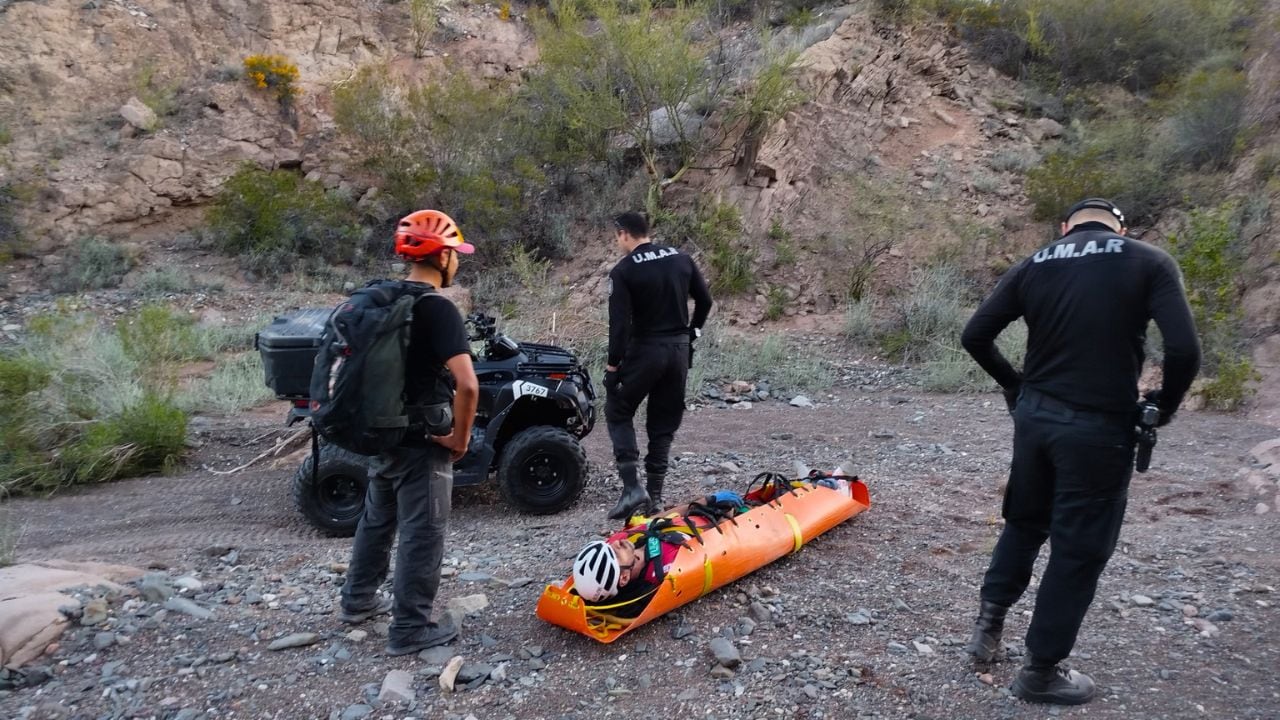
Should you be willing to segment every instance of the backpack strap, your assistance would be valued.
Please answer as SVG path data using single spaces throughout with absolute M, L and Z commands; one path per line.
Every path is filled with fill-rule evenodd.
M 314 423 L 309 422 L 311 430 L 312 460 L 312 478 L 313 488 L 319 488 L 319 467 L 320 461 L 319 434 Z
M 355 291 L 353 295 L 359 293 L 374 297 L 379 305 L 389 305 L 401 296 L 408 294 L 420 298 L 426 295 L 436 293 L 435 288 L 427 284 L 400 280 L 378 279 L 369 282 L 362 288 Z

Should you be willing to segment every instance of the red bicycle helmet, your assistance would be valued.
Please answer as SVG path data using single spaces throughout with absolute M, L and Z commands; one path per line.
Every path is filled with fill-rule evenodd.
M 447 214 L 434 210 L 422 210 L 411 213 L 400 220 L 395 235 L 395 253 L 404 259 L 417 262 L 447 249 L 466 254 L 474 253 L 474 246 L 465 242 L 461 233 L 455 222 Z

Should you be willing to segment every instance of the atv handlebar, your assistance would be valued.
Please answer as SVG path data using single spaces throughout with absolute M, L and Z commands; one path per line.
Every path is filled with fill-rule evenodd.
M 497 322 L 496 318 L 480 312 L 470 313 L 466 318 L 466 323 L 471 329 L 469 339 L 473 341 L 491 341 L 497 333 L 496 326 Z
M 467 316 L 466 323 L 470 328 L 468 340 L 485 343 L 484 352 L 486 358 L 499 360 L 511 357 L 521 352 L 519 344 L 497 330 L 497 319 L 481 312 L 475 312 Z

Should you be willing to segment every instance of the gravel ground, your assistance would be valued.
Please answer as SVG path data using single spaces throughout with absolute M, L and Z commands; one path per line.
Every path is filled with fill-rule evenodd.
M 1031 706 L 1008 696 L 1035 590 L 1011 614 L 1009 660 L 975 668 L 963 654 L 982 573 L 999 530 L 999 496 L 1009 458 L 1011 424 L 997 395 L 924 395 L 893 370 L 851 366 L 831 391 L 810 396 L 817 407 L 799 408 L 773 398 L 741 407 L 709 405 L 692 410 L 679 437 L 668 497 L 672 501 L 718 487 L 742 487 L 761 470 L 787 470 L 796 459 L 821 467 L 845 461 L 869 483 L 873 507 L 801 551 L 606 646 L 545 624 L 533 612 L 543 585 L 564 579 L 574 552 L 585 540 L 611 529 L 603 515 L 617 497 L 603 428 L 586 440 L 593 476 L 579 504 L 555 517 L 515 515 L 486 487 L 456 493 L 440 601 L 468 611 L 461 638 L 446 650 L 396 659 L 382 654 L 384 625 L 371 621 L 354 631 L 336 620 L 335 605 L 350 544 L 313 533 L 294 513 L 288 493 L 291 469 L 259 466 L 225 477 L 198 470 L 10 503 L 26 526 L 18 558 L 102 559 L 150 569 L 150 576 L 118 597 L 85 588 L 86 613 L 26 678 L 41 684 L 0 693 L 0 718 L 260 718 L 628 718 L 662 716 L 721 718 L 1038 718 L 1043 717 L 1280 718 L 1280 610 L 1277 511 L 1258 513 L 1259 496 L 1243 481 L 1249 448 L 1280 433 L 1230 416 L 1187 412 L 1163 433 L 1152 471 L 1136 477 L 1120 546 L 1101 582 L 1071 664 L 1093 675 L 1101 690 L 1097 701 L 1080 709 Z M 196 423 L 202 446 L 191 466 L 232 467 L 269 448 L 275 413 Z M 463 660 L 453 692 L 441 690 L 440 672 L 455 655 Z M 297 647 L 273 650 L 272 643 L 288 636 Z

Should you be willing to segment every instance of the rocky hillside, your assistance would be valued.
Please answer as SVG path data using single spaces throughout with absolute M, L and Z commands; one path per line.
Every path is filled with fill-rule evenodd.
M 12 198 L 23 237 L 5 291 L 16 298 L 37 290 L 68 261 L 61 248 L 90 235 L 123 240 L 142 261 L 138 268 L 189 260 L 176 238 L 201 225 L 204 208 L 241 164 L 293 169 L 353 199 L 365 197 L 372 181 L 333 122 L 332 91 L 369 63 L 385 62 L 411 70 L 445 66 L 481 79 L 518 81 L 538 57 L 525 7 L 457 4 L 444 11 L 432 41 L 416 59 L 408 3 L 344 0 L 303 3 L 235 0 L 210 4 L 155 0 L 38 0 L 0 4 L 0 187 Z M 976 60 L 941 27 L 886 24 L 875 17 L 868 2 L 816 11 L 794 28 L 774 29 L 798 54 L 791 77 L 808 99 L 778 121 L 749 151 L 714 152 L 665 191 L 664 205 L 682 209 L 722 202 L 739 210 L 749 245 L 753 290 L 721 304 L 724 319 L 747 326 L 833 330 L 855 279 L 864 272 L 875 295 L 906 287 L 914 269 L 938 257 L 954 258 L 990 279 L 1047 236 L 1046 226 L 1032 221 L 1023 174 L 1070 129 L 1032 109 L 1018 84 Z M 1254 131 L 1232 182 L 1242 191 L 1274 148 L 1277 61 L 1274 1 L 1267 4 L 1247 44 L 1248 112 Z M 1280 301 L 1276 231 L 1268 223 L 1253 240 L 1244 300 L 1264 388 L 1280 377 Z M 577 314 L 598 304 L 611 250 L 581 218 L 572 218 L 575 261 L 554 271 L 569 291 L 564 312 Z M 243 78 L 242 60 L 252 54 L 281 54 L 297 64 L 301 94 L 287 107 Z M 1263 418 L 1280 419 L 1280 403 L 1264 396 L 1258 406 Z M 746 23 L 722 30 L 729 42 L 757 33 Z M 1156 225 L 1157 239 L 1173 226 Z M 243 281 L 231 268 L 229 282 Z
M 349 158 L 336 140 L 327 105 L 329 88 L 367 62 L 398 57 L 409 41 L 406 5 L 367 0 L 325 0 L 303 3 L 255 0 L 208 3 L 161 0 L 139 4 L 126 0 L 45 0 L 1 5 L 0 32 L 0 122 L 10 139 L 0 150 L 0 184 L 16 184 L 26 199 L 20 217 L 31 252 L 48 263 L 58 261 L 50 251 L 84 235 L 125 236 L 142 243 L 198 225 L 200 208 L 241 163 L 252 162 L 267 167 L 296 168 L 334 188 L 357 194 L 365 190 L 350 178 Z M 531 59 L 528 38 L 516 24 L 502 22 L 482 7 L 444 17 L 447 51 L 427 50 L 428 55 L 451 54 L 458 66 L 483 74 L 516 72 Z M 301 94 L 285 114 L 274 97 L 242 80 L 242 58 L 256 54 L 282 54 L 298 65 Z

